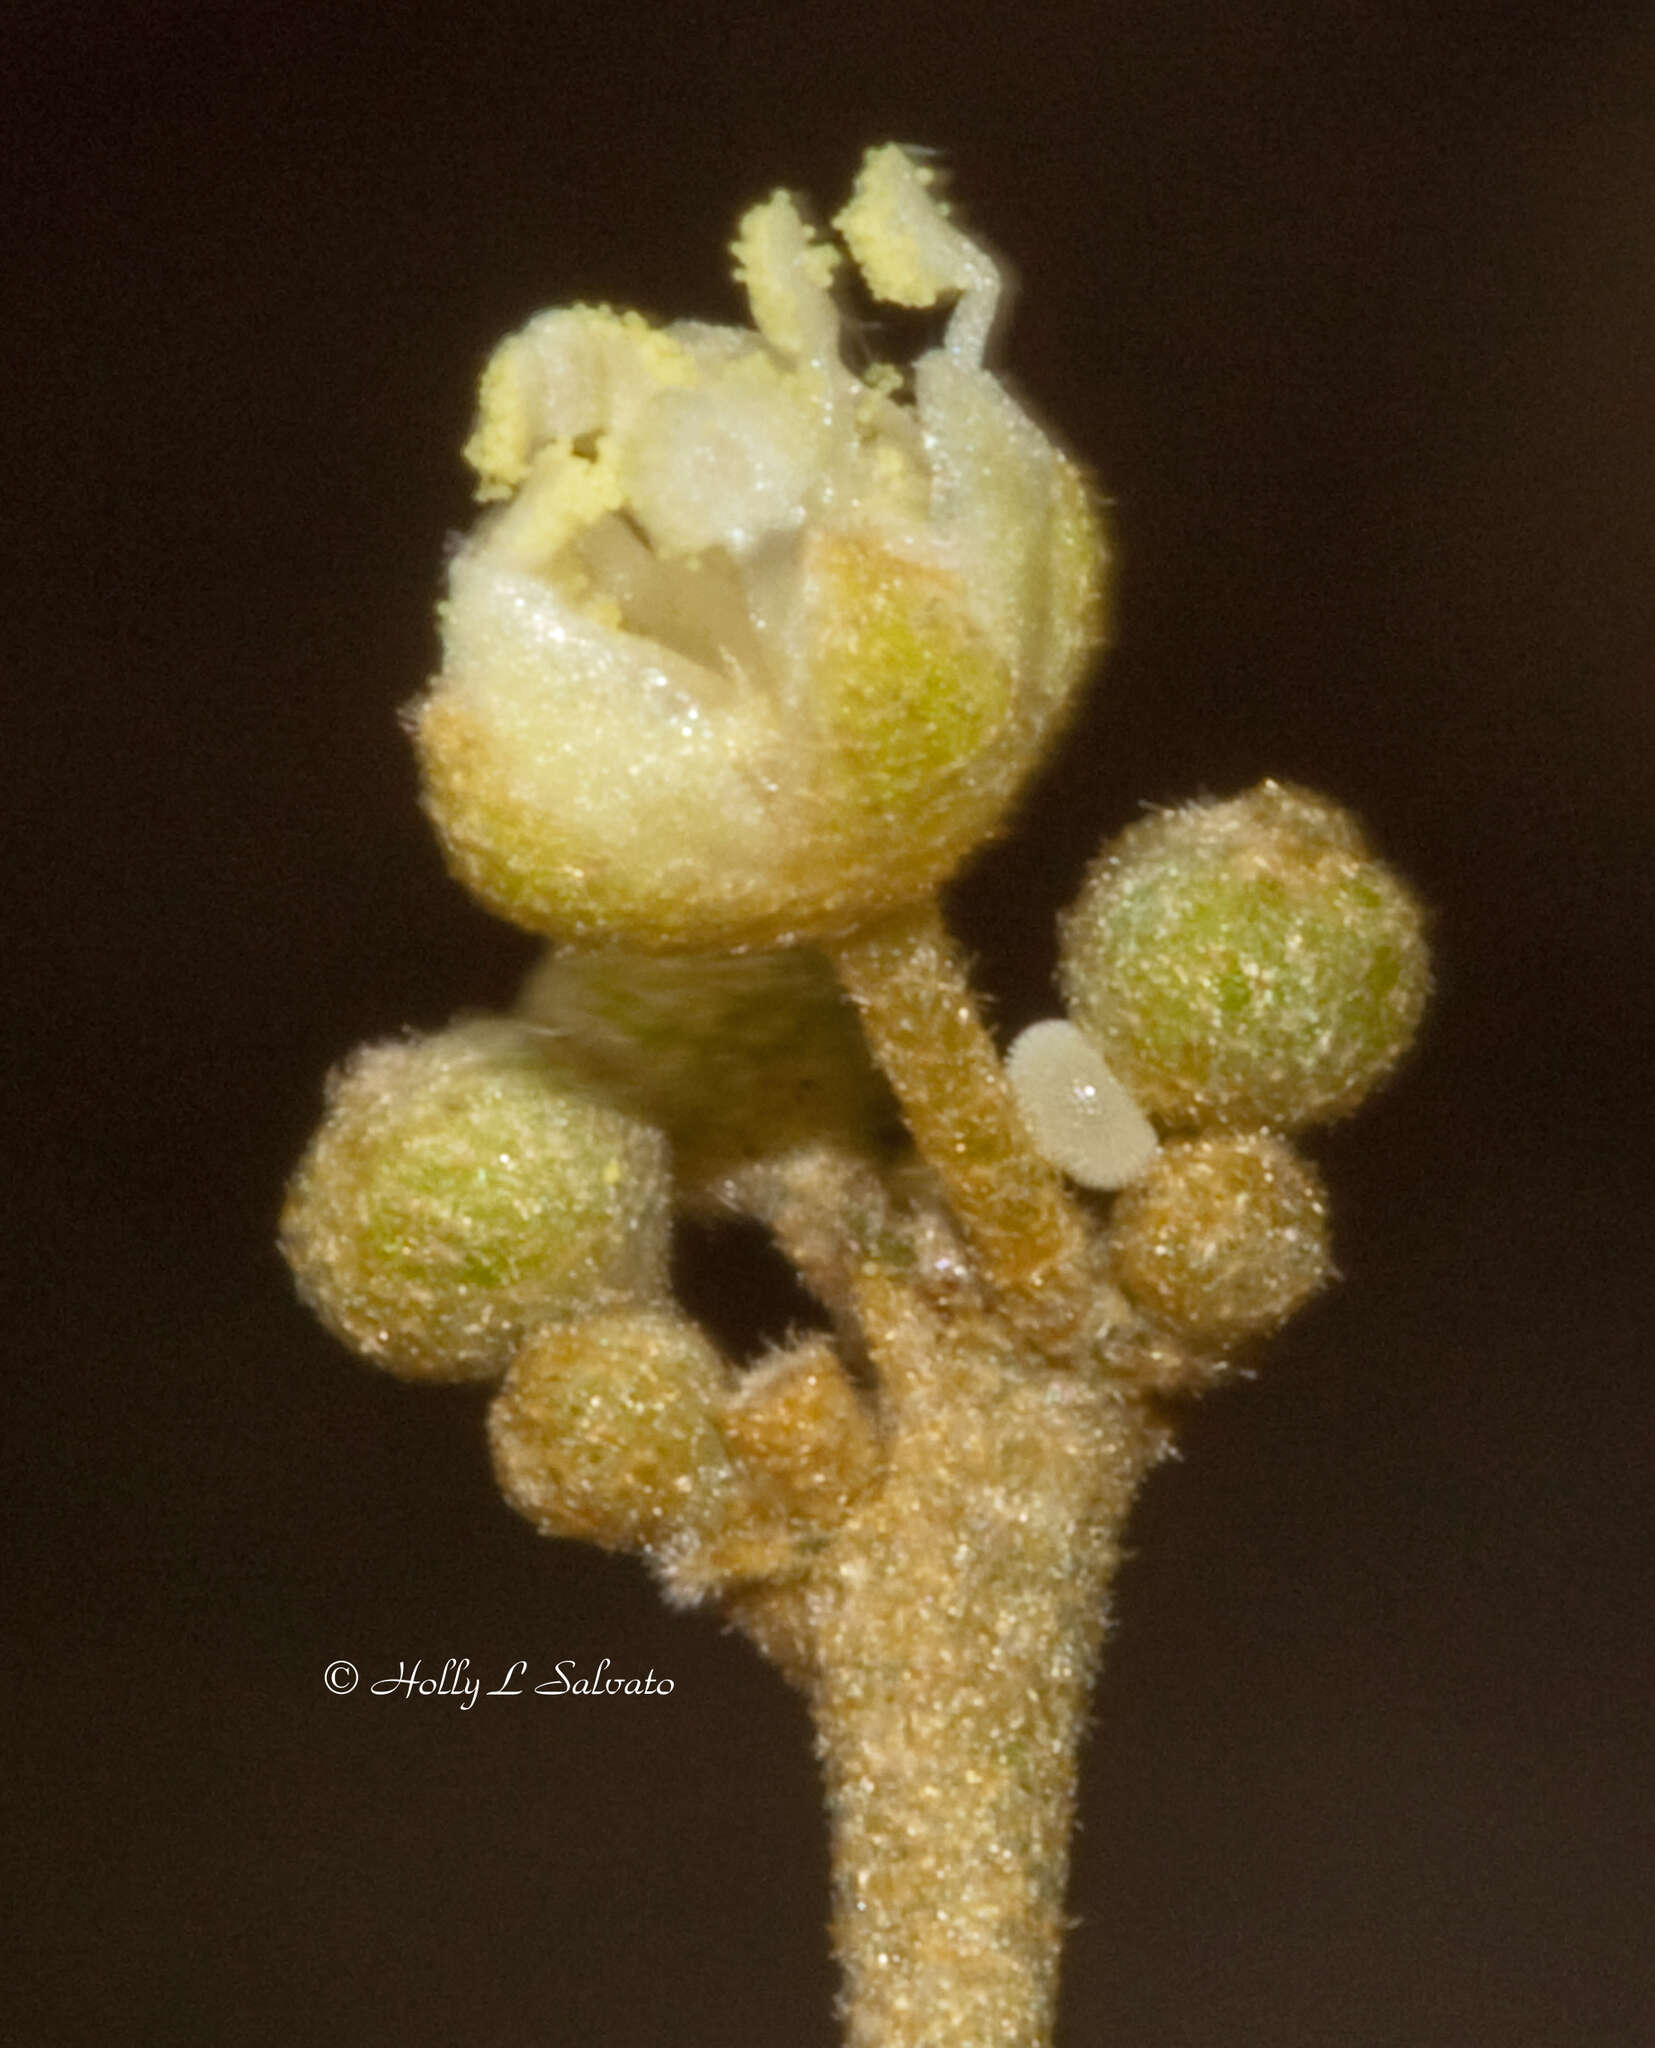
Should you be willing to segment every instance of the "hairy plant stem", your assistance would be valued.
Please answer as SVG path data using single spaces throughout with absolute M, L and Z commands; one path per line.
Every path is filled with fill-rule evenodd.
M 987 1282 L 1009 1315 L 1041 1340 L 1061 1343 L 1084 1317 L 1092 1289 L 1082 1223 L 1056 1172 L 1033 1147 L 970 988 L 960 951 L 932 901 L 878 919 L 830 950 L 835 969 L 857 1007 L 872 1051 L 890 1081 L 918 1149 L 939 1177 Z
M 931 905 L 885 919 L 835 948 L 836 966 L 954 1218 L 901 1221 L 870 1194 L 867 1170 L 824 1154 L 796 1153 L 729 1189 L 729 1198 L 763 1217 L 853 1343 L 868 1380 L 881 1449 L 878 1475 L 838 1526 L 799 1554 L 791 1571 L 734 1593 L 730 1611 L 808 1697 L 816 1729 L 832 1835 L 834 1946 L 842 1968 L 846 2048 L 1050 2048 L 1079 1747 L 1125 1516 L 1165 1437 L 1130 1374 L 1105 1369 L 1083 1336 L 1107 1322 L 1081 1216 L 1028 1140 L 950 936 Z
M 886 1187 L 871 1160 L 837 1143 L 829 1141 L 793 1147 L 745 1164 L 724 1175 L 714 1190 L 717 1206 L 763 1224 L 804 1284 L 829 1314 L 842 1350 L 860 1366 L 866 1359 L 857 1299 L 858 1277 L 867 1261 L 896 1237 Z
M 833 1841 L 833 1940 L 842 1970 L 847 2048 L 1047 2048 L 1051 2041 L 1078 1751 L 1124 1519 L 1162 1438 L 1136 1398 L 1097 1374 L 1052 1369 L 995 1312 L 932 1301 L 910 1277 L 868 1276 L 861 1291 L 864 1322 L 881 1389 L 887 1463 L 880 1479 L 801 1577 L 738 1601 L 737 1616 L 805 1689 L 816 1726 Z

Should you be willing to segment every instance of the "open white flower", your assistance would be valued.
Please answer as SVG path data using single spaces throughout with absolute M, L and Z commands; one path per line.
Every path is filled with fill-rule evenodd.
M 1001 280 L 991 260 L 950 221 L 926 170 L 896 147 L 870 151 L 838 228 L 873 296 L 906 307 L 955 301 L 943 341 L 902 374 L 880 363 L 858 374 L 845 363 L 831 282 L 842 257 L 780 192 L 746 215 L 733 248 L 756 326 L 650 325 L 638 315 L 582 306 L 542 313 L 499 348 L 484 374 L 478 423 L 467 451 L 492 510 L 455 558 L 443 616 L 444 666 L 416 715 L 427 802 L 455 872 L 494 909 L 534 930 L 662 948 L 771 946 L 838 934 L 929 891 L 994 830 L 1058 727 L 1100 635 L 1101 534 L 1084 481 L 982 365 Z

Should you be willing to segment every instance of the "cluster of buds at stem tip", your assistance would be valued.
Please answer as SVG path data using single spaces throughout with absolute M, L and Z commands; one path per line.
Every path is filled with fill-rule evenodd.
M 1417 1028 L 1429 983 L 1420 909 L 1344 811 L 1281 784 L 1146 816 L 1101 852 L 1058 932 L 1063 1014 L 1024 1031 L 1002 1061 L 934 899 L 941 884 L 995 833 L 1060 731 L 1103 633 L 1104 535 L 1089 485 L 983 364 L 1002 278 L 910 154 L 871 150 L 830 241 L 780 192 L 746 214 L 733 247 L 754 323 L 740 329 L 577 306 L 538 315 L 493 354 L 467 452 L 487 510 L 450 565 L 441 671 L 411 715 L 427 806 L 453 870 L 489 907 L 552 941 L 510 1014 L 366 1047 L 331 1077 L 324 1119 L 290 1183 L 280 1238 L 301 1293 L 332 1331 L 375 1365 L 410 1379 L 493 1382 L 487 1441 L 502 1494 L 539 1531 L 645 1556 L 675 1600 L 713 1598 L 811 1698 L 834 1832 L 836 1942 L 853 2048 L 1047 2048 L 1076 1753 L 1108 1588 L 1135 1487 L 1168 1442 L 1164 1397 L 1212 1384 L 1238 1347 L 1281 1324 L 1330 1274 L 1326 1196 L 1294 1136 L 1353 1109 L 1397 1064 Z M 738 1366 L 672 1295 L 673 1216 L 739 1217 L 768 1229 L 824 1321 Z M 834 290 L 848 264 L 877 303 L 944 311 L 939 340 L 907 367 L 851 362 Z
M 995 829 L 1058 731 L 1101 634 L 1104 543 L 1087 482 L 983 365 L 1001 279 L 913 157 L 888 146 L 868 152 L 832 243 L 781 192 L 747 213 L 733 247 L 755 324 L 743 330 L 580 306 L 539 314 L 489 360 L 468 455 L 489 509 L 451 565 L 441 672 L 413 717 L 428 805 L 454 868 L 491 906 L 558 941 L 525 986 L 516 1015 L 362 1050 L 330 1082 L 328 1114 L 291 1184 L 282 1242 L 303 1293 L 334 1332 L 372 1361 L 410 1378 L 495 1379 L 519 1362 L 495 1450 L 541 1526 L 654 1542 L 676 1509 L 704 1524 L 731 1486 L 688 1478 L 731 1391 L 704 1343 L 669 1304 L 667 1248 L 672 1210 L 742 1205 L 772 1160 L 819 1150 L 872 1163 L 889 1157 L 898 1108 L 823 951 L 928 894 Z M 1208 1358 L 1280 1323 L 1330 1271 L 1324 1194 L 1288 1134 L 1351 1110 L 1401 1057 L 1417 1026 L 1429 979 L 1418 907 L 1343 811 L 1308 792 L 1267 782 L 1242 797 L 1152 814 L 1103 850 L 1059 933 L 1065 1017 L 1033 1026 L 1011 1048 L 1005 1073 L 1032 1155 L 1083 1188 L 1104 1191 L 1098 1270 L 1147 1327 Z M 849 255 L 874 300 L 948 310 L 941 338 L 908 368 L 849 364 L 832 288 Z M 520 1441 L 551 1442 L 548 1415 L 567 1424 L 566 1513 L 525 1478 Z M 839 1429 L 823 1498 L 867 1459 Z M 615 1433 L 625 1419 L 655 1449 L 630 1465 Z
M 1316 1173 L 1288 1145 L 1286 1133 L 1348 1114 L 1387 1077 L 1414 1039 L 1428 994 L 1429 973 L 1421 910 L 1409 890 L 1370 850 L 1353 817 L 1307 790 L 1267 782 L 1231 801 L 1195 803 L 1144 818 L 1102 851 L 1060 929 L 1060 980 L 1069 1017 L 1032 1026 L 1012 1048 L 1008 1068 L 1031 1128 L 1052 1162 L 1086 1186 L 1124 1190 L 1110 1212 L 1113 1276 L 1131 1301 L 1197 1343 L 1222 1348 L 1276 1327 L 1322 1285 L 1330 1271 L 1325 1196 Z

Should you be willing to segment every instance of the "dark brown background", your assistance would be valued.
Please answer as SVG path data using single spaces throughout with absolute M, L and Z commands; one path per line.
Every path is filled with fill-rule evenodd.
M 1020 834 L 959 891 L 958 913 L 1008 1026 L 1046 1006 L 1051 919 L 1099 838 L 1154 801 L 1287 774 L 1350 801 L 1435 906 L 1442 988 L 1425 1047 L 1402 1086 L 1319 1148 L 1337 1189 L 1344 1286 L 1272 1350 L 1257 1384 L 1205 1407 L 1142 1507 L 1085 1779 L 1065 2041 L 1223 2048 L 1609 2048 L 1650 2038 L 1652 1415 L 1647 1336 L 1652 574 L 1655 570 L 1655 26 L 1646 7 L 1170 0 L 1011 7 L 161 4 L 15 10 L 9 131 L 6 650 L 13 781 L 5 990 L 13 1011 L 5 1516 L 12 1545 L 0 1759 L 17 1955 L 0 1978 L 0 2039 L 29 2048 L 115 2043 L 831 2043 L 823 1853 L 803 1712 L 740 1642 L 663 1609 L 635 1566 L 539 1542 L 491 1496 L 473 1396 L 406 1390 L 352 1366 L 295 1307 L 269 1246 L 281 1180 L 315 1118 L 322 1069 L 359 1039 L 507 996 L 528 950 L 448 885 L 419 816 L 396 712 L 427 672 L 443 536 L 468 516 L 457 450 L 484 351 L 538 305 L 578 297 L 735 318 L 721 251 L 741 206 L 779 182 L 837 203 L 864 142 L 893 136 L 947 151 L 972 217 L 1022 271 L 1008 367 L 1113 490 L 1123 559 L 1119 650 Z M 323 1666 L 467 1656 L 482 1673 L 601 1657 L 675 1679 L 670 1700 L 440 1703 L 329 1696 Z M 736 1328 L 786 1315 L 759 1283 L 727 1281 Z

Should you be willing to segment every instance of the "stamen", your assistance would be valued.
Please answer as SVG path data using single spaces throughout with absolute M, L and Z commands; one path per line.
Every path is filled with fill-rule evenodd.
M 894 143 L 866 153 L 851 200 L 834 221 L 875 297 L 903 307 L 928 308 L 944 297 L 958 295 L 944 343 L 948 353 L 966 364 L 980 364 L 998 306 L 1001 289 L 1001 274 L 990 256 L 952 223 L 933 187 L 936 173 Z

